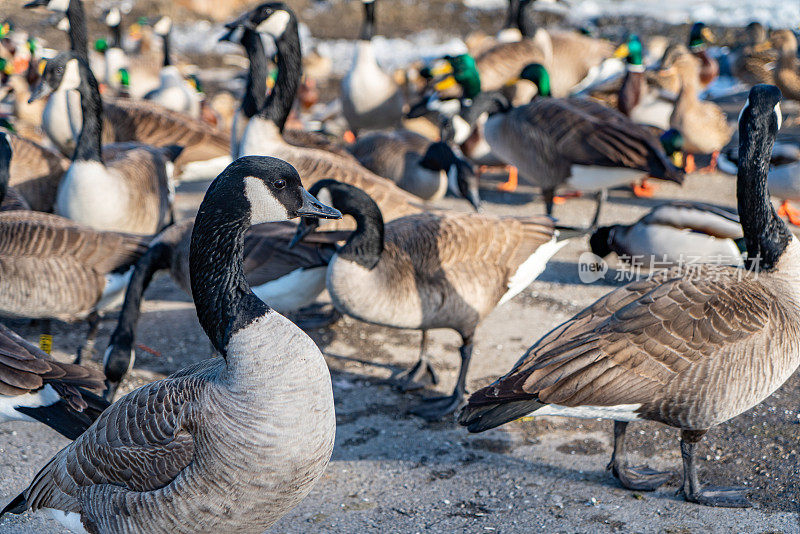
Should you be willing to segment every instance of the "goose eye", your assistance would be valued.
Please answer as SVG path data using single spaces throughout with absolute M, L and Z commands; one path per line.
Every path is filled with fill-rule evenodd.
M 281 179 L 280 179 L 273 182 L 273 186 L 277 189 L 282 189 L 284 188 L 286 184 L 285 180 Z

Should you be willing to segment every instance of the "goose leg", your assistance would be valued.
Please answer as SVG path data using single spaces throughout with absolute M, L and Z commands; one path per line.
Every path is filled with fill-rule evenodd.
M 611 460 L 607 467 L 626 489 L 644 491 L 653 491 L 669 480 L 671 473 L 656 471 L 646 466 L 640 466 L 632 467 L 628 465 L 626 456 L 624 439 L 628 422 L 620 421 L 614 421 L 614 448 Z
M 392 377 L 390 381 L 393 385 L 402 391 L 408 391 L 425 387 L 424 380 L 425 376 L 429 374 L 432 384 L 436 385 L 439 381 L 438 375 L 432 365 L 427 355 L 427 345 L 428 343 L 427 330 L 423 330 L 421 339 L 419 359 L 411 369 L 404 371 Z
M 607 189 L 602 189 L 596 193 L 596 209 L 590 228 L 595 231 L 598 227 L 599 220 L 602 208 L 607 198 Z
M 464 337 L 463 343 L 460 349 L 461 365 L 456 385 L 452 394 L 448 396 L 435 397 L 427 399 L 421 404 L 411 409 L 411 413 L 429 421 L 439 420 L 445 416 L 453 413 L 459 408 L 463 401 L 466 390 L 466 377 L 473 349 L 472 336 Z
M 50 319 L 43 319 L 40 324 L 41 332 L 39 339 L 39 348 L 48 354 L 51 354 L 52 346 L 52 324 Z
M 74 361 L 75 364 L 81 364 L 85 354 L 91 359 L 94 350 L 94 346 L 100 322 L 100 317 L 96 312 L 92 312 L 87 318 L 86 321 L 89 327 L 86 339 L 83 345 L 78 349 L 76 357 Z
M 751 504 L 746 497 L 749 488 L 737 487 L 718 487 L 708 486 L 702 488 L 698 479 L 696 461 L 696 448 L 706 431 L 699 431 L 683 430 L 681 434 L 681 440 L 680 444 L 684 470 L 684 479 L 680 491 L 688 501 L 710 506 L 738 508 L 747 507 Z
M 544 198 L 546 209 L 546 213 L 548 216 L 552 217 L 554 203 L 555 193 L 555 189 L 543 189 L 542 192 Z

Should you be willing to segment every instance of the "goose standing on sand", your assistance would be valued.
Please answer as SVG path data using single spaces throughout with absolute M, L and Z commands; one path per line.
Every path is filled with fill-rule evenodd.
M 429 420 L 436 420 L 452 412 L 462 403 L 466 385 L 466 377 L 472 354 L 474 334 L 479 323 L 498 305 L 508 301 L 528 286 L 544 269 L 547 262 L 567 241 L 558 242 L 551 220 L 545 218 L 501 217 L 476 214 L 419 214 L 401 218 L 385 224 L 377 205 L 364 191 L 350 185 L 330 180 L 320 180 L 311 187 L 310 192 L 331 202 L 332 206 L 355 219 L 357 227 L 328 265 L 327 287 L 334 304 L 340 311 L 364 322 L 397 328 L 422 330 L 420 359 L 398 384 L 405 390 L 421 386 L 418 381 L 428 373 L 435 384 L 438 380 L 426 355 L 427 329 L 449 328 L 458 332 L 462 339 L 460 368 L 456 385 L 451 395 L 432 399 L 413 409 L 413 413 Z M 297 230 L 296 243 L 315 228 L 318 221 L 304 218 Z
M 34 89 L 31 99 L 36 99 L 58 90 L 77 90 L 81 97 L 83 123 L 72 163 L 59 185 L 55 206 L 56 213 L 96 229 L 153 235 L 171 221 L 173 188 L 168 175 L 167 163 L 175 160 L 180 153 L 180 147 L 157 148 L 132 143 L 118 145 L 112 157 L 105 157 L 101 148 L 103 106 L 96 81 L 87 63 L 71 52 L 62 52 L 48 62 L 40 82 Z
M 363 130 L 372 130 L 399 127 L 403 112 L 403 98 L 402 91 L 391 76 L 385 73 L 377 63 L 371 41 L 375 33 L 375 11 L 377 0 L 362 0 L 365 12 L 365 16 L 360 35 L 356 44 L 356 51 L 352 66 L 343 79 L 341 85 L 341 93 L 342 111 L 351 131 L 356 134 Z
M 42 128 L 46 135 L 61 153 L 67 157 L 72 157 L 76 146 L 76 141 L 82 124 L 81 107 L 81 98 L 77 91 L 64 89 L 53 93 L 48 100 L 43 111 L 42 122 Z M 34 0 L 24 5 L 25 8 L 46 7 L 48 10 L 66 14 L 69 25 L 68 33 L 70 42 L 70 48 L 76 55 L 88 63 L 89 61 L 85 14 L 81 0 Z
M 292 145 L 282 135 L 300 82 L 301 68 L 301 55 L 297 20 L 290 8 L 281 2 L 268 2 L 258 6 L 227 25 L 229 30 L 240 26 L 269 34 L 275 40 L 278 73 L 274 88 L 258 113 L 249 120 L 240 144 L 239 155 L 267 155 L 281 158 L 293 165 L 302 176 L 305 185 L 309 186 L 319 179 L 332 178 L 352 184 L 367 191 L 379 205 L 386 220 L 424 211 L 419 199 L 397 187 L 394 183 L 367 170 L 351 157 L 344 157 L 324 149 Z
M 598 202 L 593 224 L 597 222 L 607 188 L 635 182 L 648 175 L 682 184 L 684 173 L 672 165 L 657 140 L 645 129 L 620 113 L 590 100 L 576 98 L 562 99 L 550 97 L 548 73 L 541 65 L 533 64 L 524 68 L 520 77 L 531 81 L 538 87 L 539 96 L 527 105 L 513 108 L 495 109 L 484 125 L 484 134 L 493 153 L 518 169 L 520 177 L 542 188 L 548 215 L 552 214 L 555 192 L 558 187 L 567 186 L 580 190 L 598 192 Z
M 800 363 L 800 244 L 773 210 L 766 187 L 769 156 L 781 121 L 780 92 L 775 86 L 759 85 L 752 88 L 739 120 L 741 160 L 737 182 L 738 209 L 748 253 L 746 267 L 699 265 L 694 269 L 670 271 L 620 287 L 537 341 L 509 373 L 473 395 L 458 420 L 472 432 L 485 431 L 528 414 L 613 418 L 615 442 L 610 468 L 626 489 L 653 490 L 669 480 L 670 474 L 628 465 L 623 440 L 628 422 L 639 420 L 657 421 L 680 429 L 683 464 L 682 491 L 687 500 L 711 506 L 746 507 L 746 488 L 702 487 L 697 476 L 697 445 L 707 430 L 755 406 L 777 390 L 795 371 Z
M 288 246 L 296 231 L 297 224 L 287 222 L 255 225 L 248 230 L 244 239 L 244 274 L 254 293 L 276 311 L 283 314 L 299 311 L 299 325 L 305 329 L 328 326 L 340 317 L 334 309 L 329 313 L 315 313 L 306 311 L 325 289 L 327 266 L 336 250 L 336 242 L 344 239 L 350 234 L 340 231 L 315 233 L 313 237 L 294 247 Z M 130 278 L 116 328 L 112 334 L 103 361 L 106 383 L 106 399 L 113 399 L 119 384 L 134 365 L 135 357 L 134 351 L 136 330 L 143 295 L 153 276 L 158 271 L 168 269 L 171 277 L 182 290 L 191 295 L 189 268 L 191 236 L 195 219 L 186 219 L 167 228 L 152 241 L 147 252 L 137 261 Z
M 249 225 L 301 216 L 338 217 L 338 212 L 320 204 L 302 188 L 298 173 L 288 164 L 275 158 L 245 157 L 233 162 L 210 186 L 198 212 L 192 237 L 190 266 L 193 296 L 201 325 L 222 357 L 206 360 L 129 393 L 106 410 L 91 428 L 62 450 L 37 474 L 30 486 L 2 511 L 15 513 L 44 510 L 76 532 L 134 533 L 207 533 L 222 532 L 261 533 L 300 502 L 324 472 L 334 446 L 335 420 L 330 374 L 320 351 L 308 335 L 256 297 L 243 275 L 243 239 Z
M 661 268 L 674 264 L 717 263 L 731 265 L 741 265 L 745 244 L 739 217 L 734 213 L 711 205 L 692 202 L 676 201 L 657 206 L 632 225 L 612 225 L 598 228 L 590 238 L 591 251 L 597 256 L 604 257 L 613 252 L 619 256 L 633 262 L 653 259 Z
M 73 364 L 56 361 L 47 354 L 15 333 L 4 325 L 0 323 L 0 423 L 11 421 L 42 422 L 72 441 L 80 436 L 110 404 L 86 389 L 102 390 L 102 377 L 98 372 Z
M 196 119 L 200 117 L 200 99 L 197 93 L 186 80 L 178 67 L 172 64 L 171 55 L 171 42 L 172 20 L 167 16 L 163 16 L 153 26 L 154 33 L 162 38 L 163 44 L 163 65 L 159 73 L 159 86 L 145 94 L 143 98 L 158 104 L 169 110 L 185 114 L 190 117 Z
M 435 201 L 441 199 L 448 190 L 453 194 L 467 199 L 476 210 L 480 210 L 480 201 L 477 178 L 470 163 L 457 156 L 447 143 L 443 141 L 433 142 L 421 135 L 404 129 L 390 131 L 372 132 L 361 137 L 349 147 L 350 151 L 363 166 L 378 175 L 389 179 L 405 190 L 426 201 Z

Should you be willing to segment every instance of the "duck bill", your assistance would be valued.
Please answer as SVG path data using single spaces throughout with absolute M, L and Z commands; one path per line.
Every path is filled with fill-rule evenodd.
M 237 25 L 229 28 L 225 27 L 229 30 L 221 36 L 218 40 L 220 42 L 225 42 L 240 43 L 244 29 L 244 26 Z
M 437 91 L 442 92 L 456 86 L 457 82 L 453 76 L 448 76 L 437 83 L 433 86 Z
M 629 47 L 627 43 L 624 43 L 617 47 L 618 48 L 614 51 L 613 56 L 615 58 L 624 58 L 628 56 L 629 52 Z
M 330 219 L 341 219 L 342 215 L 340 211 L 321 203 L 307 191 L 303 188 L 302 193 L 302 206 L 296 211 L 295 215 L 301 217 L 312 217 Z
M 701 33 L 703 37 L 707 42 L 712 44 L 715 43 L 715 36 L 711 30 L 707 27 L 704 27 L 701 31 Z
M 680 169 L 684 169 L 684 155 L 682 151 L 675 151 L 671 156 L 672 164 L 676 167 Z
M 32 89 L 28 102 L 31 103 L 35 101 L 46 97 L 50 95 L 53 91 L 52 87 L 44 80 L 40 80 L 38 84 Z

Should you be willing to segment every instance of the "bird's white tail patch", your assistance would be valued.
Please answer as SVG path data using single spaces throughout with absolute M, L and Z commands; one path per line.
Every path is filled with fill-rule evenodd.
M 60 397 L 56 391 L 48 384 L 37 391 L 20 395 L 12 396 L 8 396 L 4 395 L 0 396 L 0 422 L 12 421 L 14 420 L 31 422 L 36 420 L 18 411 L 17 412 L 16 407 L 38 408 L 44 406 L 49 406 L 59 401 Z
M 80 514 L 76 512 L 65 512 L 60 510 L 49 508 L 42 508 L 42 510 L 48 512 L 52 518 L 59 522 L 71 532 L 77 534 L 88 534 L 88 531 L 83 526 L 80 519 Z
M 508 284 L 508 290 L 503 296 L 498 304 L 503 304 L 518 294 L 523 290 L 543 272 L 547 263 L 551 257 L 567 243 L 567 239 L 559 242 L 555 236 L 550 241 L 538 247 L 534 253 L 520 265 L 515 273 L 511 277 Z
M 569 407 L 552 404 L 550 404 L 541 408 L 530 414 L 530 416 L 560 416 L 587 419 L 611 419 L 621 421 L 631 421 L 642 420 L 641 416 L 635 411 L 641 407 L 641 404 L 631 404 L 608 406 L 585 406 Z

